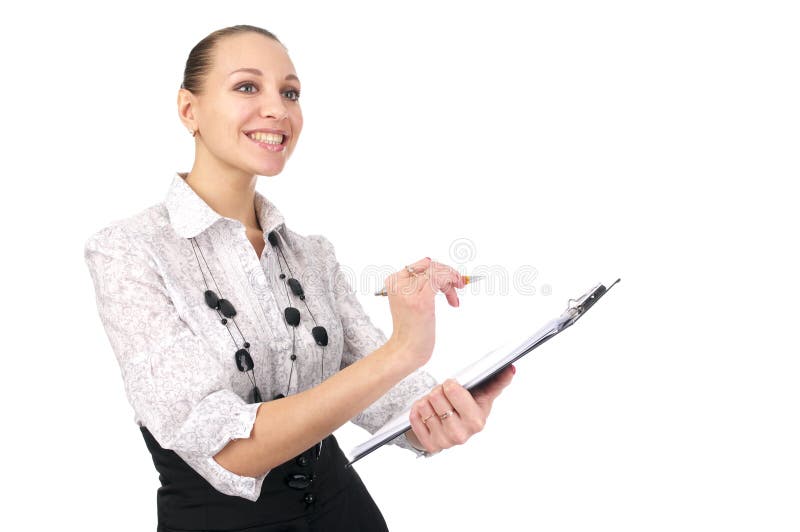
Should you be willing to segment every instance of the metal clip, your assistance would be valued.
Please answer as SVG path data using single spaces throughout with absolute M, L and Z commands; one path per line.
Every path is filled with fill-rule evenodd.
M 566 324 L 567 327 L 573 323 L 584 313 L 612 287 L 622 279 L 618 279 L 607 288 L 602 284 L 596 284 L 593 288 L 577 299 L 569 299 L 567 308 L 561 316 L 568 315 L 570 319 Z

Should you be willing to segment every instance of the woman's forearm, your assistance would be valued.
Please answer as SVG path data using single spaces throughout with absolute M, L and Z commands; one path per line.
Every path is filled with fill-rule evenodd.
M 311 389 L 285 398 L 261 403 L 250 438 L 233 440 L 213 457 L 221 466 L 238 475 L 256 477 L 277 466 L 309 448 L 354 417 L 382 396 L 401 380 L 417 369 L 410 358 L 400 355 L 403 349 L 391 340 L 376 351 L 345 368 Z

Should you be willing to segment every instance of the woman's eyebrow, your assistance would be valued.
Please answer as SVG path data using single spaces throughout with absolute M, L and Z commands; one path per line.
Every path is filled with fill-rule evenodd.
M 244 67 L 246 68 L 240 68 L 233 71 L 229 73 L 229 76 L 237 72 L 243 71 L 251 73 L 262 77 L 263 73 L 258 69 L 254 68 L 250 68 Z M 285 80 L 293 80 L 300 81 L 298 77 L 294 74 L 290 74 L 285 77 Z

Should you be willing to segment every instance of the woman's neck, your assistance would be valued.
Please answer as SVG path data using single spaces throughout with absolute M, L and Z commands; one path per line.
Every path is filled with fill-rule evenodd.
M 238 220 L 248 229 L 255 230 L 261 230 L 256 213 L 254 202 L 256 176 L 241 174 L 231 177 L 229 173 L 222 173 L 206 172 L 198 169 L 196 164 L 190 172 L 181 174 L 186 182 L 198 196 L 202 198 L 212 209 L 223 216 Z

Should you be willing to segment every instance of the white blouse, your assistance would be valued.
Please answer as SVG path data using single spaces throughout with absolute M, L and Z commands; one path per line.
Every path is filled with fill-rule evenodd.
M 250 345 L 256 382 L 265 401 L 280 393 L 294 394 L 319 384 L 322 361 L 325 378 L 376 350 L 387 341 L 386 335 L 369 320 L 335 257 L 334 246 L 322 235 L 299 235 L 288 228 L 277 208 L 256 190 L 254 204 L 265 239 L 264 251 L 259 259 L 240 221 L 219 215 L 187 184 L 181 174 L 174 175 L 165 200 L 97 231 L 85 242 L 85 258 L 94 284 L 99 315 L 119 365 L 136 424 L 146 427 L 163 448 L 173 450 L 218 491 L 256 501 L 266 474 L 254 478 L 237 475 L 219 465 L 213 457 L 234 438 L 249 438 L 259 405 L 245 402 L 253 383 L 235 365 L 234 352 L 242 346 L 240 330 Z M 408 402 L 437 384 L 431 375 L 418 369 L 351 421 L 372 433 L 408 406 Z M 206 288 L 190 238 L 194 236 L 203 253 L 197 252 L 210 288 L 232 303 L 238 313 L 223 326 L 216 311 L 207 306 L 203 295 Z M 285 273 L 289 274 L 283 258 L 265 238 L 274 230 L 293 274 L 301 283 L 306 296 L 302 302 L 280 277 L 279 256 Z M 290 304 L 301 312 L 301 321 L 295 332 L 285 321 L 284 310 Z M 310 330 L 317 324 L 327 328 L 328 346 L 322 347 L 314 342 Z M 295 363 L 290 383 L 293 331 L 296 338 Z M 403 435 L 393 442 L 416 453 Z

